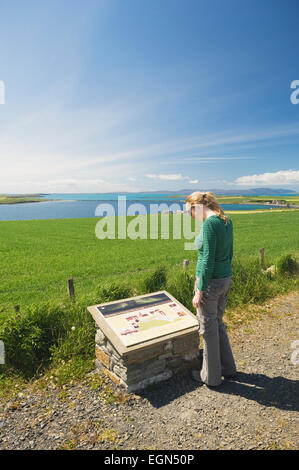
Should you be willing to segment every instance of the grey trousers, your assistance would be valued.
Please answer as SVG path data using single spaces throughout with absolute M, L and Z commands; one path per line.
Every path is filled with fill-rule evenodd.
M 202 297 L 199 308 L 197 308 L 197 316 L 199 323 L 199 333 L 203 338 L 204 347 L 202 368 L 200 373 L 201 380 L 208 385 L 215 386 L 222 384 L 222 376 L 228 376 L 236 373 L 236 366 L 225 326 L 222 319 L 226 305 L 227 298 L 231 285 L 232 281 L 231 277 L 219 279 L 212 279 Z M 194 292 L 200 278 L 196 277 Z

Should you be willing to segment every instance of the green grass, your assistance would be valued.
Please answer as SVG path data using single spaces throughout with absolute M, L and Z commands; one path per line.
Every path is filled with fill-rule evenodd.
M 81 378 L 91 369 L 94 352 L 94 322 L 85 309 L 89 305 L 120 299 L 158 290 L 166 289 L 195 314 L 192 304 L 192 295 L 197 257 L 197 251 L 184 251 L 184 239 L 173 241 L 171 229 L 169 239 L 150 239 L 124 240 L 112 239 L 98 240 L 95 235 L 96 218 L 7 222 L 0 222 L 1 237 L 0 254 L 0 340 L 4 341 L 7 360 L 5 366 L 0 366 L 0 382 L 8 394 L 13 393 L 15 385 L 49 371 L 59 385 Z M 227 318 L 233 321 L 233 309 L 249 304 L 259 304 L 276 295 L 298 289 L 299 285 L 298 269 L 299 251 L 299 212 L 266 213 L 230 214 L 234 227 L 233 281 L 227 305 Z M 278 268 L 277 275 L 272 278 L 262 273 L 259 265 L 258 250 L 262 246 L 265 250 L 265 268 L 275 263 Z M 66 281 L 71 276 L 75 282 L 76 302 L 71 302 L 66 296 Z M 182 270 L 182 261 L 188 257 L 190 261 L 188 272 Z M 13 305 L 20 305 L 20 313 L 15 313 Z
M 0 195 L 0 204 L 15 204 L 33 202 L 43 202 L 46 200 L 37 197 L 23 196 L 4 196 Z
M 22 382 L 45 374 L 54 377 L 56 384 L 60 386 L 71 380 L 79 380 L 93 367 L 95 323 L 86 311 L 86 306 L 120 299 L 153 291 L 166 289 L 191 311 L 195 312 L 192 302 L 192 295 L 198 251 L 184 251 L 184 240 L 173 240 L 170 232 L 170 239 L 102 240 L 97 239 L 94 232 L 97 219 L 84 219 L 1 222 L 0 269 L 1 276 L 0 293 L 0 340 L 5 342 L 6 364 L 0 367 L 0 386 L 7 395 L 15 395 L 20 389 Z M 281 213 L 230 214 L 234 227 L 233 281 L 227 305 L 226 318 L 234 324 L 234 309 L 250 304 L 259 304 L 276 295 L 285 293 L 299 288 L 298 264 L 299 258 L 299 212 Z M 259 265 L 258 250 L 262 246 L 265 250 L 265 268 L 276 263 L 278 270 L 274 278 L 263 274 Z M 69 301 L 66 294 L 66 279 L 73 276 L 75 282 L 76 302 Z M 190 261 L 188 271 L 183 271 L 182 262 L 187 257 Z M 20 311 L 16 314 L 13 305 L 21 305 Z
M 145 278 L 147 272 L 159 264 L 164 264 L 168 270 L 176 272 L 186 257 L 190 260 L 189 271 L 194 272 L 197 259 L 197 252 L 184 250 L 184 240 L 143 239 L 131 240 L 108 239 L 100 240 L 95 237 L 96 218 L 72 219 L 0 222 L 1 239 L 0 250 L 0 311 L 12 310 L 13 305 L 27 306 L 38 303 L 42 300 L 66 300 L 66 282 L 69 277 L 74 278 L 76 296 L 80 297 L 88 294 L 107 282 L 114 281 L 118 284 L 128 281 L 132 285 Z M 289 253 L 295 256 L 299 255 L 299 212 L 277 213 L 231 214 L 234 225 L 234 259 L 246 264 L 248 260 L 257 258 L 258 248 L 265 247 L 265 264 L 272 262 L 283 254 Z
M 0 366 L 0 385 L 3 378 L 5 388 L 11 388 L 12 382 L 7 380 L 7 376 L 17 377 L 29 380 L 45 373 L 50 369 L 50 375 L 55 377 L 57 385 L 62 385 L 70 380 L 81 378 L 91 369 L 91 361 L 94 356 L 94 338 L 95 330 L 93 318 L 86 311 L 87 305 L 103 302 L 104 297 L 106 301 L 123 298 L 123 289 L 126 284 L 117 287 L 112 281 L 111 285 L 111 298 L 107 297 L 108 281 L 103 289 L 90 293 L 89 297 L 83 297 L 77 302 L 68 301 L 63 303 L 54 302 L 41 302 L 35 306 L 26 307 L 20 313 L 0 316 L 0 340 L 5 342 L 6 361 L 4 366 Z M 263 274 L 257 260 L 250 261 L 244 266 L 237 260 L 233 266 L 233 281 L 227 305 L 226 318 L 232 323 L 240 321 L 239 310 L 235 316 L 234 308 L 250 304 L 260 304 L 277 294 L 284 293 L 299 287 L 298 262 L 287 254 L 280 258 L 284 267 L 283 272 L 278 271 L 277 275 L 273 279 Z M 147 274 L 148 279 L 160 278 L 160 285 L 156 280 L 156 288 L 159 290 L 164 287 L 191 311 L 195 312 L 192 302 L 192 292 L 195 278 L 193 274 L 180 267 L 175 270 L 167 270 L 163 267 L 167 279 L 159 277 L 162 267 L 158 265 L 153 271 Z M 127 279 L 127 289 L 131 288 L 131 293 L 138 295 L 144 292 L 144 282 L 133 288 Z M 243 313 L 243 321 L 246 321 L 246 313 Z M 297 273 L 293 273 L 295 265 Z

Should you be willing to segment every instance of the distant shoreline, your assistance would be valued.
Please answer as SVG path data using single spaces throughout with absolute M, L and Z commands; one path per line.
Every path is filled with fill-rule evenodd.
M 215 197 L 220 205 L 225 204 L 231 204 L 236 206 L 240 206 L 240 209 L 233 210 L 234 213 L 239 212 L 245 213 L 249 210 L 241 207 L 246 205 L 248 206 L 257 205 L 267 207 L 267 212 L 271 209 L 276 210 L 295 210 L 299 208 L 299 195 L 291 195 L 283 196 L 278 194 L 276 195 L 270 195 L 258 196 L 254 195 L 250 196 L 246 195 L 220 195 Z M 35 194 L 5 195 L 0 195 L 0 205 L 10 205 L 32 203 L 57 202 L 68 202 L 91 201 L 91 199 L 86 199 L 82 197 L 82 199 L 73 198 L 69 199 L 59 198 L 46 198 L 46 193 Z M 185 203 L 185 194 L 176 194 L 161 194 L 161 199 L 168 199 L 170 203 L 174 202 Z M 146 194 L 144 198 L 136 199 L 141 203 L 147 201 L 149 194 Z M 260 208 L 255 209 L 251 209 L 250 212 L 264 210 Z M 79 196 L 79 194 L 69 194 L 69 196 Z M 98 199 L 95 200 L 101 201 L 100 194 Z M 232 210 L 230 209 L 224 209 L 227 212 Z M 132 202 L 132 200 L 128 200 L 127 203 Z M 116 196 L 119 193 L 112 193 Z M 103 201 L 107 201 L 104 198 Z
M 48 202 L 53 201 L 51 202 L 55 201 L 50 199 L 45 199 L 26 197 L 4 196 L 0 196 L 0 205 L 8 204 L 9 205 L 19 204 L 28 203 Z

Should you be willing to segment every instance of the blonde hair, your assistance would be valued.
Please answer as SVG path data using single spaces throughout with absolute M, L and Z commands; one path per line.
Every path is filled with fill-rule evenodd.
M 222 220 L 227 224 L 230 220 L 224 213 L 223 209 L 221 208 L 216 199 L 215 195 L 211 192 L 202 192 L 196 191 L 186 197 L 186 205 L 192 206 L 196 204 L 202 204 L 207 207 L 218 215 L 219 215 Z

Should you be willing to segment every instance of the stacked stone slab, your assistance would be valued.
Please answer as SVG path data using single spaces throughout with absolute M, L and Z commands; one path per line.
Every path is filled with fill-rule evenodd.
M 95 340 L 96 344 L 96 365 L 102 371 L 113 381 L 124 388 L 128 393 L 145 388 L 149 385 L 155 383 L 168 379 L 174 375 L 198 365 L 199 347 L 199 335 L 197 331 L 187 332 L 166 340 L 162 338 L 154 344 L 130 351 L 123 354 L 119 353 L 101 329 L 97 328 Z

